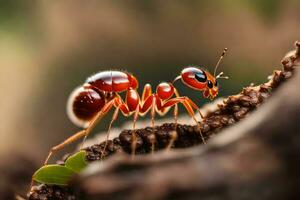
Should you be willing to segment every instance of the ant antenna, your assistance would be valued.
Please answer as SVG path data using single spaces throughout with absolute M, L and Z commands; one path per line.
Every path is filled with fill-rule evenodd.
M 181 79 L 181 76 L 177 76 L 173 81 L 172 84 L 174 84 L 177 80 Z
M 229 79 L 229 77 L 227 76 L 221 76 L 225 73 L 221 72 L 216 76 L 216 79 Z
M 216 73 L 219 65 L 225 54 L 227 50 L 227 48 L 224 48 L 224 49 L 215 67 L 214 71 L 214 75 L 216 78 Z M 222 72 L 218 75 L 219 77 L 220 79 L 221 77 L 221 76 L 223 73 Z

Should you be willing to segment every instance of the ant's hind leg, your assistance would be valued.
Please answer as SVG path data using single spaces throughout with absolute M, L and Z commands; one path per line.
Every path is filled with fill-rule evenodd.
M 105 151 L 107 147 L 110 133 L 113 122 L 117 119 L 119 112 L 119 105 L 115 110 L 111 121 L 109 125 L 108 131 L 107 131 L 105 144 L 101 152 L 101 160 L 103 159 Z
M 111 108 L 113 106 L 114 100 L 112 100 L 106 104 L 98 113 L 93 119 L 90 123 L 88 127 L 84 130 L 82 130 L 73 135 L 60 144 L 53 147 L 51 149 L 44 163 L 44 165 L 46 165 L 53 154 L 55 152 L 63 148 L 67 145 L 83 137 L 84 137 L 84 139 L 81 145 L 81 149 L 82 147 L 84 142 L 87 137 L 97 122 L 99 122 L 102 118 Z
M 51 148 L 45 161 L 44 160 L 44 165 L 48 165 L 47 164 L 50 158 L 53 154 L 53 153 L 58 151 L 62 149 L 67 145 L 81 138 L 87 134 L 86 130 L 82 130 L 78 132 L 67 139 L 63 142 L 58 145 L 55 146 Z M 32 187 L 34 182 L 33 175 L 31 181 L 30 186 L 30 190 Z
M 44 163 L 44 165 L 48 165 L 47 164 L 50 158 L 54 152 L 58 151 L 63 148 L 67 145 L 81 138 L 87 134 L 86 130 L 82 130 L 78 132 L 67 139 L 63 142 L 58 145 L 55 146 L 51 148 L 51 149 Z

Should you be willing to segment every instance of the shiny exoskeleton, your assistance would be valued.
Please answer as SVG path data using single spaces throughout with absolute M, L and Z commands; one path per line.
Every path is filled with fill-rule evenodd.
M 82 137 L 86 138 L 96 124 L 104 116 L 113 108 L 115 109 L 109 128 L 109 131 L 113 123 L 117 118 L 120 111 L 125 116 L 133 115 L 133 130 L 139 116 L 142 116 L 149 112 L 151 113 L 151 117 L 152 127 L 154 127 L 154 122 L 155 114 L 163 115 L 167 113 L 170 108 L 174 107 L 174 115 L 175 121 L 177 124 L 178 109 L 177 107 L 178 103 L 182 104 L 193 119 L 198 123 L 195 117 L 195 109 L 203 117 L 198 106 L 187 96 L 180 96 L 173 84 L 175 81 L 180 80 L 186 85 L 192 89 L 202 91 L 204 97 L 212 99 L 216 97 L 218 93 L 218 89 L 217 78 L 228 78 L 221 76 L 223 72 L 216 76 L 216 70 L 227 49 L 224 50 L 215 68 L 214 76 L 207 71 L 193 66 L 188 66 L 184 68 L 179 76 L 175 78 L 173 82 L 163 82 L 158 85 L 153 93 L 150 83 L 145 85 L 141 97 L 137 91 L 138 83 L 136 77 L 129 73 L 115 70 L 103 71 L 89 77 L 83 85 L 75 89 L 70 95 L 67 106 L 67 112 L 72 122 L 85 129 L 75 134 L 62 143 L 52 148 L 44 164 L 46 164 L 53 152 L 62 148 L 66 145 Z M 132 153 L 134 156 L 136 145 L 136 137 L 133 133 L 132 140 Z M 118 94 L 126 92 L 125 100 Z M 107 139 L 109 133 L 108 130 Z M 205 144 L 204 138 L 202 138 Z M 154 150 L 154 142 L 153 147 Z

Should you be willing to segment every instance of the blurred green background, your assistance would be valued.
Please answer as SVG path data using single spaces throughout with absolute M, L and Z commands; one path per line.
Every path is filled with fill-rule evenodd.
M 0 108 L 1 112 L 0 125 L 0 152 L 4 154 L 12 149 L 26 153 L 42 161 L 50 147 L 58 143 L 79 129 L 68 120 L 65 109 L 68 96 L 75 87 L 83 83 L 88 76 L 101 70 L 114 69 L 127 70 L 137 76 L 142 86 L 149 81 L 154 87 L 160 82 L 173 80 L 185 65 L 195 64 L 212 71 L 223 48 L 228 46 L 229 50 L 220 68 L 231 80 L 221 82 L 220 96 L 234 94 L 251 83 L 260 83 L 266 80 L 267 75 L 271 74 L 273 69 L 280 67 L 280 60 L 291 47 L 294 41 L 300 38 L 300 0 L 241 0 L 201 1 L 192 0 L 154 1 L 47 1 L 1 0 L 0 5 L 0 87 L 1 93 Z M 201 106 L 205 101 L 200 93 L 186 88 L 182 84 L 176 83 L 182 95 L 188 95 Z M 96 129 L 105 130 L 110 117 L 108 116 Z

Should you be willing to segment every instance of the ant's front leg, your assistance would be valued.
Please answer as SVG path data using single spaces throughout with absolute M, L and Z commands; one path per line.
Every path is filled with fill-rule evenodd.
M 167 100 L 162 106 L 161 109 L 165 109 L 166 108 L 171 107 L 179 103 L 183 104 L 183 105 L 189 114 L 195 122 L 198 127 L 198 128 L 200 132 L 201 138 L 204 144 L 206 144 L 206 142 L 203 135 L 202 134 L 199 124 L 196 118 L 195 119 L 195 114 L 193 108 L 197 108 L 199 109 L 197 105 L 192 102 L 192 100 L 187 97 L 183 96 L 185 97 L 178 97 Z
M 186 99 L 190 105 L 191 106 L 196 110 L 197 110 L 201 118 L 204 119 L 205 118 L 203 114 L 201 113 L 200 108 L 196 105 L 197 104 L 193 102 L 190 98 L 186 97 Z M 175 88 L 175 93 L 176 97 L 179 97 L 177 98 L 181 97 L 179 94 L 179 93 Z M 175 106 L 177 105 L 176 103 Z

